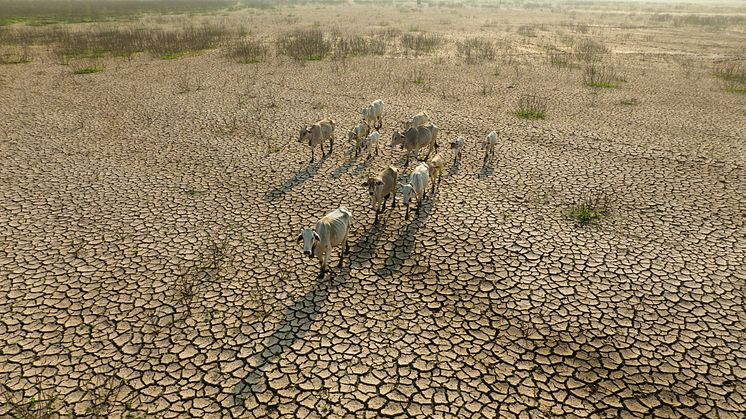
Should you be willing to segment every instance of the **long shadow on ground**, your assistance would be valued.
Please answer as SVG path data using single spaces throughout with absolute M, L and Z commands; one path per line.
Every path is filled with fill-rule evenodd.
M 379 216 L 378 222 L 368 219 L 364 222 L 369 223 L 368 230 L 357 236 L 356 241 L 351 244 L 351 253 L 352 257 L 351 264 L 353 268 L 361 268 L 361 260 L 369 260 L 375 257 L 376 247 L 386 229 L 387 221 L 393 214 L 396 209 L 392 210 L 387 204 L 387 208 Z
M 358 176 L 365 171 L 369 170 L 370 165 L 373 159 L 372 158 L 368 159 L 366 158 L 363 162 L 358 164 L 352 171 L 352 175 L 356 177 Z
M 384 277 L 391 276 L 395 272 L 399 270 L 405 260 L 409 259 L 415 245 L 417 232 L 424 224 L 432 211 L 433 205 L 432 196 L 423 203 L 419 213 L 414 208 L 409 212 L 412 219 L 400 236 L 394 243 L 394 246 L 384 263 L 383 267 L 378 270 L 377 275 Z
M 347 172 L 352 166 L 356 162 L 356 158 L 354 155 L 354 150 L 347 150 L 347 160 L 339 167 L 333 171 L 330 175 L 333 179 L 338 179 L 343 174 Z
M 457 160 L 452 163 L 447 172 L 447 174 L 449 178 L 454 176 L 459 173 L 461 163 L 460 160 Z
M 492 161 L 489 161 L 484 163 L 481 170 L 478 175 L 479 180 L 480 179 L 484 179 L 493 175 L 494 171 Z
M 330 293 L 334 292 L 338 287 L 343 286 L 349 277 L 350 265 L 349 263 L 330 279 L 331 274 L 327 273 L 327 277 L 319 279 L 307 293 L 299 298 L 290 306 L 286 308 L 281 319 L 270 336 L 266 338 L 263 345 L 264 349 L 252 357 L 257 361 L 250 364 L 257 365 L 233 388 L 233 403 L 237 406 L 243 405 L 245 399 L 255 391 L 255 386 L 261 386 L 263 377 L 267 369 L 279 359 L 281 355 L 297 341 L 301 340 L 310 329 L 320 311 L 326 302 Z
M 326 161 L 327 157 L 323 157 L 318 161 L 310 164 L 301 169 L 294 175 L 288 179 L 282 184 L 273 188 L 265 194 L 265 201 L 273 201 L 278 199 L 291 190 L 314 176 L 318 171 L 321 165 Z

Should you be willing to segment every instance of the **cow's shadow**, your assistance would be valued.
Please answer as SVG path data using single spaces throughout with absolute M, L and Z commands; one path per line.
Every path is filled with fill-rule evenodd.
M 356 177 L 358 176 L 365 171 L 368 171 L 373 159 L 371 157 L 370 159 L 366 158 L 362 163 L 358 163 L 358 165 L 353 169 L 352 174 L 352 175 Z
M 350 272 L 351 267 L 349 263 L 332 278 L 328 280 L 330 273 L 324 278 L 319 278 L 312 288 L 302 296 L 296 299 L 293 304 L 286 308 L 280 320 L 271 335 L 264 340 L 263 350 L 253 356 L 253 360 L 250 364 L 255 365 L 233 389 L 233 403 L 237 406 L 243 405 L 245 399 L 250 395 L 258 391 L 262 391 L 262 379 L 269 366 L 273 364 L 296 342 L 304 338 L 305 334 L 310 330 L 318 314 L 325 304 L 330 294 L 345 284 Z
M 415 209 L 410 210 L 410 214 L 411 220 L 407 226 L 400 229 L 401 233 L 398 239 L 394 242 L 394 246 L 384 262 L 383 266 L 378 270 L 377 274 L 382 277 L 392 276 L 394 272 L 400 270 L 405 260 L 409 259 L 414 249 L 417 233 L 424 224 L 432 212 L 434 204 L 432 199 L 432 195 L 424 201 L 419 212 Z
M 375 250 L 377 245 L 386 229 L 388 219 L 393 215 L 396 208 L 392 209 L 387 205 L 386 209 L 378 215 L 378 220 L 369 220 L 370 224 L 367 230 L 359 236 L 358 240 L 351 246 L 351 254 L 354 255 L 351 262 L 353 267 L 360 268 L 361 266 L 360 260 L 369 260 L 375 257 Z
M 338 179 L 343 174 L 347 172 L 353 165 L 357 160 L 354 154 L 354 146 L 352 149 L 348 149 L 347 154 L 347 160 L 340 166 L 333 171 L 330 175 L 332 179 Z
M 276 186 L 266 193 L 265 196 L 265 201 L 273 201 L 278 199 L 288 192 L 311 178 L 316 174 L 323 163 L 327 160 L 328 156 L 323 157 L 315 163 L 311 163 L 301 169 L 295 174 L 280 185 Z
M 453 177 L 458 173 L 460 169 L 461 163 L 460 159 L 453 161 L 447 172 L 448 178 Z
M 494 171 L 494 169 L 493 164 L 491 158 L 487 161 L 483 162 L 482 168 L 478 174 L 478 178 L 480 179 L 484 179 L 489 177 L 493 175 Z

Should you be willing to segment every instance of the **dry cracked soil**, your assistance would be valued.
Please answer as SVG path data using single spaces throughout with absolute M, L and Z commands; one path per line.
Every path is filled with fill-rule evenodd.
M 105 58 L 105 72 L 78 76 L 49 57 L 0 68 L 0 345 L 1 417 L 46 396 L 60 414 L 121 415 L 131 412 L 161 417 L 702 417 L 743 418 L 746 411 L 746 313 L 744 308 L 746 241 L 745 96 L 723 91 L 709 66 L 714 57 L 737 53 L 744 32 L 712 32 L 681 28 L 599 29 L 627 80 L 617 90 L 584 87 L 579 69 L 554 67 L 521 36 L 512 31 L 499 32 L 518 45 L 496 61 L 469 65 L 447 51 L 415 57 L 399 54 L 300 63 L 277 55 L 260 64 L 236 64 L 215 50 L 167 61 L 139 53 L 131 59 Z M 393 127 L 423 109 L 441 129 L 440 144 L 448 161 L 440 190 L 428 198 L 418 216 L 405 220 L 402 205 L 386 211 L 376 225 L 362 179 L 390 164 L 402 165 L 402 152 L 388 147 Z M 300 230 L 340 204 L 352 209 L 351 254 L 335 272 L 318 279 L 318 261 L 304 258 L 296 238 Z M 355 159 L 346 138 L 363 105 L 380 97 L 387 104 L 379 157 Z M 332 155 L 309 165 L 309 149 L 296 142 L 299 126 L 329 115 L 338 121 Z M 583 227 L 568 217 L 568 208 L 590 193 L 607 197 L 608 214 Z M 470 33 L 489 36 L 488 17 L 465 9 L 449 18 L 448 40 Z M 511 114 L 519 97 L 538 94 L 549 103 L 545 120 L 526 121 Z M 495 159 L 484 165 L 478 141 L 495 128 L 500 136 Z M 468 138 L 463 160 L 454 164 L 445 144 L 460 134 Z M 254 19 L 273 29 L 287 26 L 285 13 L 262 12 Z M 446 25 L 440 12 L 422 12 L 420 25 Z M 303 9 L 311 21 L 323 19 L 335 6 Z M 517 11 L 511 20 L 533 22 L 534 14 Z

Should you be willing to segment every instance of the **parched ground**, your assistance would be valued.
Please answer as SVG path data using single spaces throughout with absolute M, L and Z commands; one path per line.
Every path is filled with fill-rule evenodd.
M 608 43 L 626 80 L 617 90 L 583 87 L 580 70 L 556 68 L 514 29 L 498 33 L 515 47 L 496 61 L 469 66 L 446 51 L 416 58 L 399 55 L 299 64 L 280 57 L 255 65 L 233 64 L 217 50 L 168 62 L 140 54 L 132 60 L 108 59 L 103 74 L 77 75 L 44 54 L 32 63 L 0 67 L 0 384 L 0 417 L 38 400 L 56 396 L 54 410 L 102 415 L 129 412 L 167 417 L 244 417 L 395 416 L 462 417 L 637 416 L 742 418 L 746 413 L 746 225 L 746 97 L 724 91 L 712 74 L 712 60 L 735 55 L 745 36 L 735 31 L 709 32 L 684 28 L 597 28 L 594 36 Z M 345 133 L 357 121 L 359 108 L 378 97 L 387 102 L 382 144 L 389 141 L 392 127 L 420 110 L 427 110 L 441 130 L 441 145 L 461 134 L 468 139 L 463 161 L 448 166 L 440 190 L 425 203 L 419 216 L 405 220 L 402 206 L 386 213 L 376 226 L 362 179 L 390 164 L 403 164 L 401 151 L 386 147 L 371 161 L 352 158 Z M 298 232 L 341 203 L 353 211 L 351 255 L 335 273 L 319 280 L 317 261 L 302 257 Z M 444 19 L 445 11 L 423 12 L 421 23 L 459 27 L 447 36 L 492 35 L 489 23 L 540 19 L 526 12 L 488 16 L 466 8 Z M 328 115 L 339 122 L 332 156 L 309 165 L 309 150 L 295 141 L 301 124 Z M 609 197 L 609 216 L 582 229 L 566 216 L 568 208 L 589 193 Z M 545 121 L 529 122 L 511 115 L 519 97 L 537 93 L 550 105 Z M 476 142 L 495 128 L 501 139 L 494 162 L 484 165 Z M 286 26 L 285 11 L 251 17 L 255 24 Z M 321 19 L 330 9 L 308 8 L 303 11 Z M 202 276 L 192 268 L 215 262 Z M 225 254 L 209 256 L 213 243 Z M 191 283 L 194 297 L 183 297 Z M 638 105 L 620 104 L 633 97 Z

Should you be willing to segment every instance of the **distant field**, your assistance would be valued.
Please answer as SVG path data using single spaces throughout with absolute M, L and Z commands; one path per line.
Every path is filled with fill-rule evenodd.
M 162 14 L 206 12 L 225 9 L 237 4 L 235 1 L 221 0 L 0 0 L 0 25 L 21 22 L 37 25 L 80 22 L 92 22 L 106 20 L 134 18 L 144 14 Z
M 0 417 L 494 417 L 744 417 L 746 410 L 746 87 L 746 4 L 739 2 L 686 4 L 658 2 L 359 2 L 0 0 L 0 301 Z M 438 150 L 446 161 L 440 187 L 407 219 L 399 186 L 396 206 L 375 218 L 366 184 L 369 177 L 394 164 L 405 184 L 417 162 L 405 166 L 404 150 L 389 147 L 395 129 L 423 110 L 438 127 Z M 338 268 L 320 279 L 318 260 L 303 255 L 298 233 L 341 204 L 353 211 L 349 253 Z M 377 157 L 356 156 L 347 131 L 360 124 L 361 108 L 378 98 L 386 102 Z M 300 130 L 325 117 L 336 120 L 333 151 L 325 157 L 298 141 Z M 499 137 L 494 156 L 487 156 L 479 143 L 494 129 Z M 460 136 L 467 138 L 462 159 L 456 160 L 448 144 Z M 330 260 L 335 267 L 341 255 L 335 247 Z

